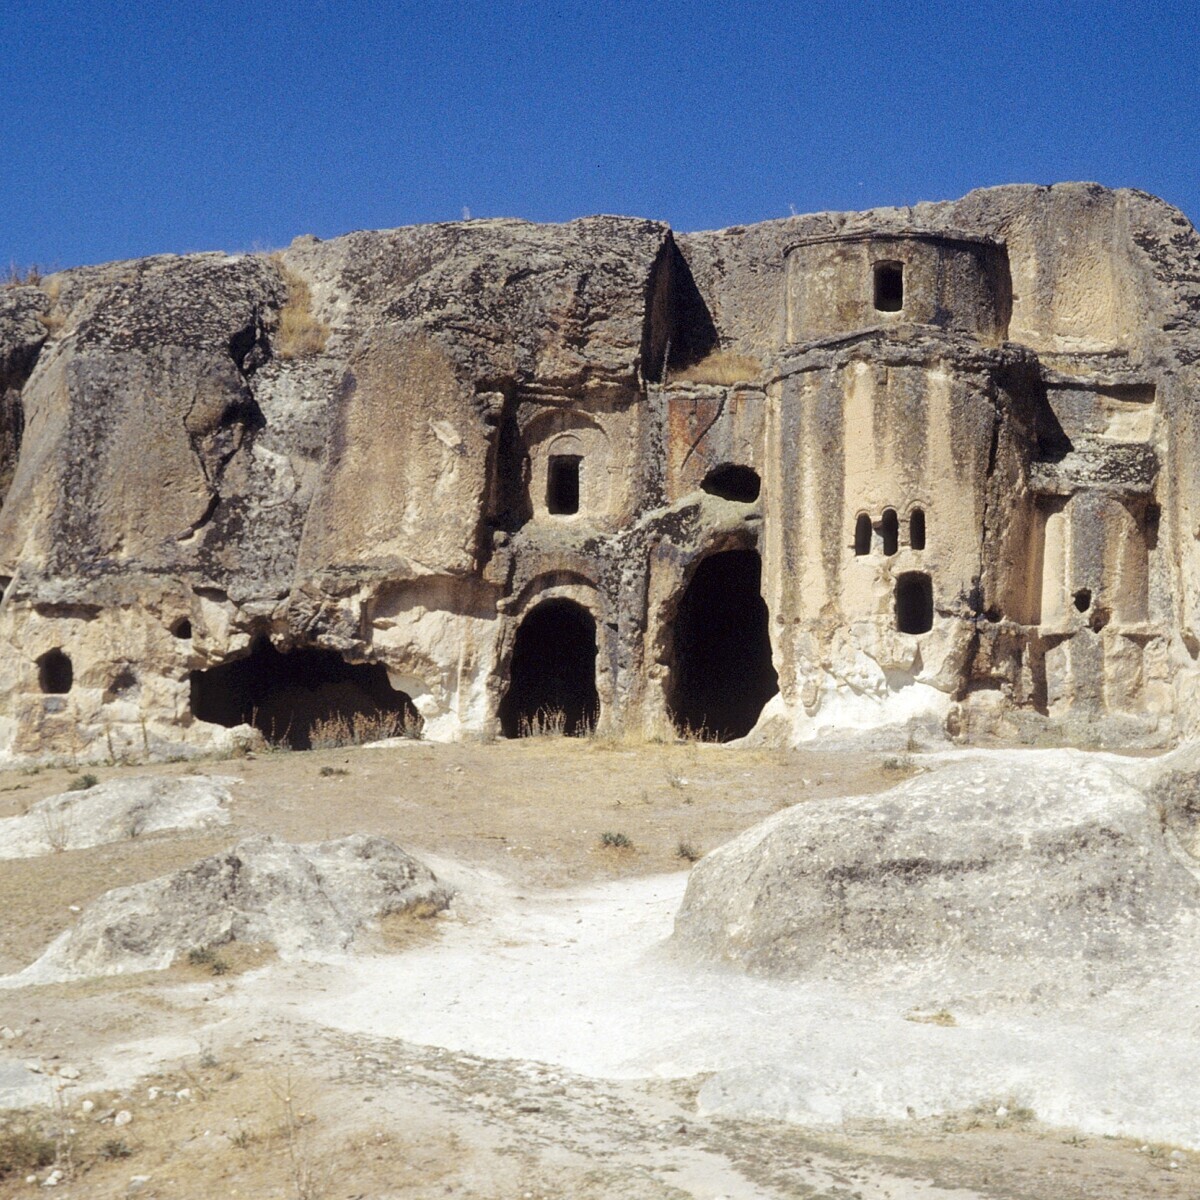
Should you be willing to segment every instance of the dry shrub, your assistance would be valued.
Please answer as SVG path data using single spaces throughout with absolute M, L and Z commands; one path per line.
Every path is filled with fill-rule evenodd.
M 335 1164 L 328 1157 L 316 1154 L 314 1134 L 310 1128 L 316 1119 L 311 1110 L 316 1096 L 310 1085 L 302 1085 L 289 1063 L 281 1075 L 268 1080 L 267 1087 L 276 1109 L 274 1137 L 280 1141 L 286 1154 L 288 1176 L 294 1200 L 320 1200 L 329 1195 L 335 1172 Z
M 719 743 L 719 737 L 707 726 L 703 724 L 694 727 L 690 721 L 685 720 L 682 725 L 674 727 L 674 741 L 690 744 L 699 743 Z
M 302 358 L 321 353 L 325 349 L 330 327 L 313 315 L 311 290 L 305 280 L 285 266 L 277 259 L 284 280 L 288 289 L 288 299 L 280 313 L 279 327 L 274 348 L 279 357 L 286 360 Z
M 729 351 L 717 349 L 699 362 L 672 372 L 670 378 L 671 382 L 684 382 L 726 385 L 757 380 L 761 377 L 763 368 L 760 362 L 750 357 Z
M 421 719 L 408 713 L 376 712 L 372 713 L 336 714 L 314 721 L 310 729 L 310 740 L 313 750 L 323 750 L 363 744 L 395 737 L 417 739 L 421 737 Z
M 46 842 L 54 853 L 62 853 L 70 843 L 73 821 L 73 813 L 69 805 L 64 805 L 58 808 L 43 808 L 39 814 L 42 832 Z
M 22 1175 L 50 1165 L 57 1157 L 57 1147 L 54 1139 L 39 1127 L 27 1124 L 18 1124 L 0 1131 L 0 1179 L 13 1175 Z

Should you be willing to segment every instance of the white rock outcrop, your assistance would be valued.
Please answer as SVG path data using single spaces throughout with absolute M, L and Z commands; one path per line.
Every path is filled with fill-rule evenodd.
M 69 791 L 36 802 L 24 815 L 0 820 L 0 859 L 36 857 L 58 851 L 81 849 L 164 831 L 212 827 L 229 823 L 230 785 L 238 781 L 235 777 L 196 775 L 169 778 L 151 776 L 113 779 L 85 790 Z
M 1190 937 L 1200 905 L 1200 886 L 1192 862 L 1164 826 L 1161 810 L 1140 786 L 1136 762 L 1069 752 L 1028 751 L 966 757 L 909 780 L 881 795 L 802 803 L 777 814 L 705 857 L 695 868 L 676 920 L 673 940 L 683 951 L 776 977 L 887 977 L 913 985 L 932 984 L 939 996 L 1035 999 L 1082 991 L 1092 993 L 1147 978 Z
M 365 927 L 379 918 L 420 905 L 438 912 L 449 904 L 452 894 L 424 865 L 386 838 L 358 835 L 317 845 L 295 845 L 257 834 L 227 851 L 160 878 L 109 892 L 87 908 L 76 925 L 58 937 L 33 965 L 1 982 L 6 987 L 165 968 L 197 947 L 218 947 L 233 941 L 274 946 L 285 958 L 347 950 Z

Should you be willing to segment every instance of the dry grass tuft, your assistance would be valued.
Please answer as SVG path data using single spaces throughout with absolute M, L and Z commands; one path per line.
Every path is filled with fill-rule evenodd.
M 276 258 L 288 290 L 288 299 L 281 311 L 278 331 L 273 348 L 279 357 L 286 360 L 303 358 L 324 352 L 327 342 L 330 327 L 313 315 L 311 290 L 305 280 L 285 266 Z
M 34 264 L 23 268 L 12 259 L 0 280 L 0 287 L 36 286 L 40 284 L 44 272 L 38 265 Z
M 314 1147 L 315 1140 L 310 1128 L 316 1118 L 311 1111 L 313 1097 L 309 1088 L 300 1096 L 299 1079 L 289 1064 L 282 1075 L 268 1080 L 267 1088 L 275 1104 L 278 1115 L 273 1135 L 281 1142 L 286 1155 L 287 1171 L 294 1200 L 321 1200 L 329 1194 L 334 1175 L 334 1163 L 327 1158 L 316 1154 Z
M 699 362 L 670 373 L 669 382 L 685 382 L 724 385 L 756 381 L 761 377 L 763 369 L 761 362 L 748 356 L 718 349 L 711 353 Z
M 519 724 L 519 736 L 524 738 L 535 737 L 564 737 L 566 733 L 566 713 L 560 708 L 538 709 L 532 717 L 521 717 Z
M 46 328 L 49 336 L 53 336 L 61 330 L 65 324 L 66 317 L 59 307 L 62 283 L 60 277 L 54 276 L 40 281 L 41 289 L 50 301 L 51 309 L 45 313 L 39 314 L 39 320 Z
M 18 1123 L 0 1131 L 0 1179 L 13 1175 L 22 1175 L 50 1165 L 56 1160 L 57 1150 L 55 1140 L 37 1125 Z
M 420 740 L 422 732 L 422 721 L 407 713 L 378 712 L 374 713 L 356 713 L 349 717 L 339 714 L 316 720 L 310 728 L 311 747 L 315 750 L 335 749 L 347 746 L 360 745 L 395 737 Z

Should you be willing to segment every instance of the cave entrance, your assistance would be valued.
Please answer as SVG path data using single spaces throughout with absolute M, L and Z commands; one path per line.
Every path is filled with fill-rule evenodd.
M 716 553 L 701 562 L 681 600 L 674 626 L 674 659 L 668 691 L 668 709 L 677 730 L 724 742 L 744 735 L 752 729 L 767 701 L 778 692 L 778 677 L 772 663 L 767 607 L 761 595 L 761 558 L 754 550 L 735 550 Z
M 555 599 L 542 602 L 527 614 L 517 631 L 511 663 L 509 686 L 498 711 L 503 736 L 510 738 L 560 730 L 569 736 L 585 734 L 594 726 L 600 709 L 595 680 L 597 646 L 595 621 L 587 610 L 571 600 Z
M 721 464 L 709 471 L 702 480 L 701 487 L 704 491 L 724 499 L 745 503 L 750 503 L 758 500 L 761 488 L 761 479 L 756 471 L 743 465 L 733 464 Z
M 191 672 L 191 711 L 198 719 L 228 727 L 250 723 L 270 741 L 301 750 L 372 740 L 417 731 L 420 721 L 409 695 L 391 688 L 384 664 L 348 664 L 336 652 L 309 647 L 281 653 L 263 638 L 253 644 L 249 656 L 202 671 Z

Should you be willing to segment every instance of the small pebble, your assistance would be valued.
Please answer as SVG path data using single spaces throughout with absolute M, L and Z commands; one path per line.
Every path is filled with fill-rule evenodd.
M 155 1086 L 148 1089 L 148 1099 L 152 1102 L 158 1098 L 161 1093 L 161 1088 Z
M 127 1110 L 121 1110 L 116 1114 L 113 1122 L 115 1126 L 119 1127 L 127 1125 L 131 1123 L 133 1118 L 131 1112 Z
M 83 1101 L 80 1107 L 81 1112 L 86 1116 L 94 1111 L 95 1105 L 92 1100 L 88 1099 Z
M 185 1101 L 190 1100 L 192 1096 L 191 1088 L 186 1088 L 181 1089 L 175 1093 L 177 1099 Z
M 1009 1112 L 1006 1106 L 1001 1105 L 995 1110 L 995 1114 L 999 1119 L 1007 1116 Z
M 66 1066 L 59 1069 L 57 1073 L 62 1078 L 70 1080 L 77 1080 L 80 1076 L 80 1070 L 72 1066 Z

